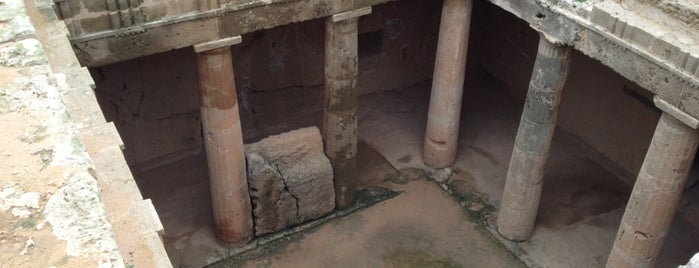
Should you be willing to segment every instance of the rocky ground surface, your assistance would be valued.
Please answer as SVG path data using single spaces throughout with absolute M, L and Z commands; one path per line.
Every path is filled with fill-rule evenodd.
M 123 266 L 101 199 L 101 193 L 95 180 L 87 171 L 92 164 L 84 149 L 75 136 L 77 128 L 71 121 L 61 100 L 59 88 L 54 81 L 41 45 L 27 16 L 21 0 L 0 0 L 0 141 L 0 224 L 0 267 L 115 267 Z

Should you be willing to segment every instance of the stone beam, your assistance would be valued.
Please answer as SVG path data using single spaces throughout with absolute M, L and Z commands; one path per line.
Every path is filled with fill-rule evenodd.
M 107 29 L 97 32 L 70 37 L 73 48 L 82 66 L 98 66 L 127 60 L 194 45 L 222 38 L 226 38 L 297 22 L 326 17 L 341 13 L 391 1 L 390 0 L 254 0 L 252 1 L 234 1 L 215 9 L 162 18 L 155 21 L 147 21 L 140 24 L 118 29 Z M 75 19 L 70 23 L 75 23 Z

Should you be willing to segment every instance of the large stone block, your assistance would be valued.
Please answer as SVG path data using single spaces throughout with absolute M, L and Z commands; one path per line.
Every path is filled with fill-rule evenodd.
M 313 127 L 296 130 L 266 138 L 256 143 L 246 145 L 245 152 L 247 162 L 248 184 L 253 205 L 253 210 L 256 236 L 281 230 L 285 228 L 318 218 L 332 211 L 335 206 L 335 195 L 333 185 L 333 174 L 331 164 L 324 154 L 322 139 L 318 128 Z

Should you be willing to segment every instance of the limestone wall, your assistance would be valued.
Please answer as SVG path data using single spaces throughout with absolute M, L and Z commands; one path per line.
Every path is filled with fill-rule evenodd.
M 65 0 L 56 2 L 56 12 L 59 17 L 64 20 L 71 35 L 75 37 L 88 34 L 131 27 L 149 22 L 169 19 L 178 16 L 221 8 L 229 4 L 240 4 L 244 2 L 254 2 L 256 1 L 233 0 L 198 0 L 190 1 L 154 0 L 107 0 L 103 1 L 85 0 Z
M 699 31 L 699 4 L 695 1 L 660 0 L 622 0 L 621 2 L 626 8 L 642 12 L 648 17 L 660 23 L 673 23 L 668 20 L 676 20 L 685 26 L 694 30 L 695 31 Z
M 127 160 L 136 171 L 158 165 L 201 150 L 202 144 L 200 131 L 198 85 L 194 52 L 190 47 L 90 69 L 95 80 L 97 97 L 106 118 L 116 124 L 125 143 Z M 306 126 L 319 125 L 322 119 L 324 46 L 324 21 L 319 19 L 279 27 L 243 35 L 243 43 L 233 47 L 234 63 L 245 143 L 253 142 L 267 136 Z M 404 87 L 431 78 L 436 47 L 441 4 L 423 0 L 393 2 L 374 7 L 372 14 L 361 18 L 359 22 L 359 66 L 360 72 L 358 86 L 361 94 Z M 267 96 L 273 93 L 287 95 L 285 103 L 273 103 Z

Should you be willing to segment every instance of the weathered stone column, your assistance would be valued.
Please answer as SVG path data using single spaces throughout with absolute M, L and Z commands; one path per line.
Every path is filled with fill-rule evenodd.
M 697 150 L 699 139 L 696 120 L 684 114 L 664 101 L 656 97 L 656 105 L 664 111 L 658 123 L 653 137 L 629 200 L 608 260 L 606 267 L 610 268 L 625 267 L 641 268 L 646 267 L 653 267 L 677 209 L 687 178 Z
M 443 4 L 435 65 L 425 138 L 424 142 L 423 159 L 426 165 L 435 168 L 444 168 L 452 165 L 455 160 L 458 142 L 462 98 L 465 74 L 472 5 L 473 0 L 445 0 Z
M 215 227 L 218 241 L 225 246 L 236 246 L 249 241 L 253 236 L 252 222 L 251 203 L 248 192 L 241 126 L 240 122 L 230 46 L 241 42 L 241 38 L 238 36 L 193 46 L 197 55 L 202 123 L 208 166 Z
M 537 55 L 512 154 L 509 166 L 498 219 L 498 230 L 501 235 L 509 240 L 520 241 L 529 239 L 533 231 L 541 194 L 544 171 L 547 160 L 552 139 L 558 116 L 559 106 L 571 60 L 569 47 L 558 46 L 541 35 Z
M 325 30 L 325 102 L 323 128 L 323 135 L 325 152 L 333 167 L 336 207 L 345 208 L 352 205 L 356 199 L 356 180 L 355 176 L 357 147 L 357 111 L 358 39 L 357 21 L 359 16 L 371 14 L 371 7 L 360 9 L 334 15 L 326 19 Z

